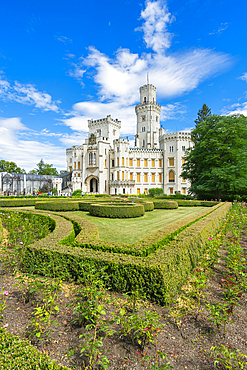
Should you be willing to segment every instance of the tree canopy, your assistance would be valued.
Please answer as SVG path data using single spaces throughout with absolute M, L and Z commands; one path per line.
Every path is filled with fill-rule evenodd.
M 204 199 L 214 198 L 231 199 L 238 195 L 247 195 L 247 118 L 242 115 L 227 116 L 211 115 L 204 120 L 198 123 L 196 127 L 191 133 L 191 137 L 195 145 L 194 148 L 190 148 L 185 155 L 185 162 L 181 176 L 191 181 L 191 192 L 195 193 L 200 199 Z
M 42 158 L 38 164 L 37 163 L 37 168 L 34 169 L 29 172 L 29 174 L 46 175 L 58 175 L 58 173 L 57 169 L 53 167 L 53 164 L 49 164 L 45 163 L 44 162 Z
M 202 108 L 199 110 L 197 119 L 194 121 L 196 124 L 196 125 L 201 122 L 205 120 L 205 119 L 211 115 L 211 109 L 205 104 L 203 104 Z
M 11 161 L 0 160 L 0 172 L 17 173 L 24 174 L 27 172 L 24 170 L 17 166 L 17 164 Z

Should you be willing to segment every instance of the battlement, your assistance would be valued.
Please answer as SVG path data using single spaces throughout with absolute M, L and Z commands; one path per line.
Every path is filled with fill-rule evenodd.
M 111 124 L 115 126 L 120 129 L 121 127 L 121 121 L 120 121 L 117 119 L 115 119 L 111 118 L 111 115 L 107 115 L 107 117 L 105 118 L 100 119 L 96 120 L 88 120 L 88 127 L 91 128 L 96 127 L 107 124 Z

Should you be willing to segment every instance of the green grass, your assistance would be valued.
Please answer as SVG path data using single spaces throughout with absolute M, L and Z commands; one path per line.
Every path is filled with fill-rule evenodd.
M 127 219 L 120 219 L 100 218 L 92 216 L 87 212 L 77 211 L 72 213 L 80 216 L 94 223 L 98 228 L 100 239 L 112 242 L 117 242 L 131 244 L 164 227 L 170 224 L 194 214 L 199 213 L 206 208 L 210 211 L 207 207 L 183 207 L 173 210 L 162 210 L 157 209 L 151 212 L 146 212 L 144 216 L 142 217 Z

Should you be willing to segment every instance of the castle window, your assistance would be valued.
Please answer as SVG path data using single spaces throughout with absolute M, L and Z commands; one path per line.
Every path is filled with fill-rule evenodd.
M 122 171 L 122 180 L 124 180 L 124 171 Z
M 114 160 L 112 160 L 112 167 L 114 167 Z
M 145 196 L 146 194 L 147 196 L 148 190 L 146 187 L 144 190 Z
M 174 158 L 169 158 L 169 166 L 174 166 Z
M 74 162 L 74 169 L 76 169 L 76 162 Z
M 174 171 L 170 170 L 169 173 L 169 182 L 175 182 L 175 175 Z
M 96 165 L 96 153 L 94 153 L 93 156 L 93 164 Z
M 162 159 L 159 159 L 159 167 L 162 167 Z
M 107 167 L 107 160 L 105 160 L 105 167 Z
M 125 189 L 123 189 L 123 194 L 125 194 Z
M 80 170 L 80 162 L 78 162 L 78 170 Z
M 185 152 L 185 146 L 182 146 L 182 151 Z
M 156 122 L 158 122 L 158 116 L 156 116 Z
M 101 136 L 101 130 L 99 130 L 101 129 L 97 130 L 98 136 Z
M 133 173 L 130 173 L 130 180 L 133 180 Z
M 129 166 L 133 166 L 133 159 L 131 157 L 129 160 Z
M 107 151 L 105 147 L 105 156 L 107 153 Z
M 140 173 L 137 173 L 137 182 L 140 183 Z
M 173 146 L 170 146 L 170 153 L 173 152 L 174 149 Z
M 148 181 L 148 174 L 146 173 L 144 173 L 144 182 L 147 183 Z
M 185 164 L 185 158 L 182 158 L 182 165 Z
M 146 103 L 146 97 L 144 97 L 143 102 Z
M 153 98 L 153 104 L 154 102 L 154 96 Z
M 155 180 L 155 173 L 152 173 L 152 181 L 154 184 Z
M 119 152 L 119 147 L 117 147 L 117 152 Z
M 186 188 L 182 188 L 182 194 L 186 194 Z
M 122 157 L 122 166 L 124 166 L 124 157 Z
M 70 172 L 72 172 L 72 166 L 70 166 L 69 169 Z
M 112 182 L 114 179 L 114 174 L 112 172 Z
M 140 188 L 137 188 L 137 195 L 141 194 L 140 193 Z
M 162 182 L 162 173 L 159 173 L 159 182 Z
M 78 177 L 80 177 L 80 173 L 78 173 Z
M 72 158 L 70 158 L 70 163 L 72 163 Z
M 140 167 L 140 159 L 137 159 L 137 167 Z
M 145 132 L 145 127 L 142 127 L 142 132 Z
M 142 140 L 142 145 L 144 148 L 145 144 L 145 140 Z
M 107 181 L 105 179 L 105 192 L 107 189 Z
M 119 166 L 119 157 L 117 157 L 117 166 Z
M 182 182 L 186 182 L 186 181 L 182 176 Z
M 117 180 L 119 180 L 119 170 L 117 173 Z
M 126 158 L 126 166 L 128 166 L 128 158 Z
M 152 167 L 155 167 L 155 159 L 152 159 Z
M 126 172 L 126 180 L 128 180 L 128 172 Z
M 144 167 L 148 167 L 148 159 L 144 159 Z
M 170 188 L 170 194 L 173 194 L 173 188 Z
M 146 121 L 145 120 L 145 116 L 142 116 L 142 122 Z

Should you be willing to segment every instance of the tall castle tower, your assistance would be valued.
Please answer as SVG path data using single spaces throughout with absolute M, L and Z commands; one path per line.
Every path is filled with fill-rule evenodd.
M 152 84 L 148 84 L 140 87 L 140 104 L 136 104 L 135 110 L 137 117 L 137 133 L 135 136 L 135 146 L 138 147 L 149 148 L 153 149 L 155 148 L 159 148 L 159 139 L 160 119 L 161 107 L 156 101 L 156 88 Z

